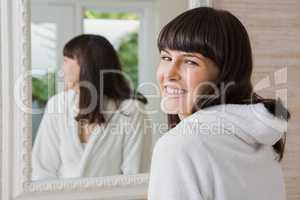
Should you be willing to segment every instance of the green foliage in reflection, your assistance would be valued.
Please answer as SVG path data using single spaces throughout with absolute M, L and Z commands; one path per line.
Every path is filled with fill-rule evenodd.
M 130 33 L 121 39 L 120 45 L 118 50 L 118 54 L 121 62 L 123 71 L 127 73 L 133 83 L 133 85 L 136 89 L 138 82 L 138 35 L 137 31 Z M 134 13 L 123 12 L 117 13 L 111 12 L 107 13 L 103 12 L 97 12 L 89 10 L 84 11 L 84 16 L 85 18 L 94 19 L 114 19 L 135 20 L 139 20 L 139 17 Z
M 56 73 L 52 72 L 50 73 L 49 73 L 40 77 L 32 77 L 32 100 L 37 102 L 38 103 L 40 107 L 44 107 L 49 98 L 55 94 L 56 83 L 55 78 L 55 74 Z
M 128 34 L 126 37 L 125 36 L 122 40 L 118 51 L 120 59 L 121 62 L 123 67 L 123 71 L 130 76 L 131 80 L 132 80 L 135 87 L 137 87 L 138 81 L 138 69 L 137 71 L 138 63 L 138 51 L 137 47 L 138 41 L 138 35 L 136 32 Z
M 138 16 L 134 13 L 122 12 L 96 12 L 91 10 L 87 10 L 84 12 L 84 16 L 85 18 L 94 19 L 116 19 L 133 20 L 138 20 Z

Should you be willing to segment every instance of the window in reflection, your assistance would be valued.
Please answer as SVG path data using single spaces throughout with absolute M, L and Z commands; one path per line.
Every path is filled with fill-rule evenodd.
M 138 83 L 138 39 L 140 24 L 140 19 L 138 15 L 134 13 L 130 12 L 99 12 L 91 10 L 85 10 L 84 13 L 84 22 L 83 20 L 84 33 L 98 34 L 104 36 L 111 42 L 118 53 L 124 70 L 130 77 L 132 81 L 134 86 L 136 87 Z
M 31 41 L 32 79 L 32 105 L 33 109 L 40 109 L 41 112 L 32 115 L 32 128 L 33 142 L 36 135 L 43 113 L 42 113 L 49 98 L 56 93 L 56 72 L 58 67 L 56 63 L 57 41 L 57 27 L 55 23 L 31 23 Z

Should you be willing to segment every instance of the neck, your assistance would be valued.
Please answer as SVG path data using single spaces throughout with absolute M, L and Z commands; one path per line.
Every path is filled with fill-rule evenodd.
M 73 88 L 78 94 L 80 91 L 80 89 L 79 84 L 75 84 L 74 88 Z
M 79 84 L 74 82 L 67 82 L 65 85 L 65 90 L 73 89 L 74 90 L 78 93 L 79 93 L 80 89 Z
M 183 113 L 179 114 L 178 115 L 180 119 L 181 120 L 182 120 L 187 117 L 191 115 L 192 114 L 188 114 Z

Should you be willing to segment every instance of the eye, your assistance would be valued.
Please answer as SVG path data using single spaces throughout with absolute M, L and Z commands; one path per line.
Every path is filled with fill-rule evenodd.
M 172 60 L 171 57 L 164 55 L 162 55 L 160 56 L 161 60 L 167 61 L 171 61 Z
M 185 60 L 185 63 L 189 65 L 198 66 L 200 65 L 196 62 L 191 60 Z

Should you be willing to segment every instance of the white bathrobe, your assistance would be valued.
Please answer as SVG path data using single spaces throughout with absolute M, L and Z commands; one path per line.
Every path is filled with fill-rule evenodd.
M 118 110 L 114 101 L 107 98 L 104 99 L 106 103 L 103 108 L 112 113 L 105 113 L 105 119 L 110 119 L 108 125 L 98 125 L 94 128 L 86 145 L 82 144 L 79 139 L 77 122 L 74 118 L 78 112 L 78 94 L 73 90 L 69 90 L 58 94 L 48 100 L 45 113 L 41 122 L 34 144 L 32 156 L 32 180 L 59 178 L 92 177 L 104 176 L 122 174 L 133 174 L 149 172 L 151 157 L 151 130 L 146 126 L 149 121 L 146 114 L 143 111 L 145 106 L 140 101 L 131 99 L 123 101 Z
M 245 105 L 237 105 L 230 104 L 221 106 L 214 106 L 197 112 L 181 121 L 176 127 L 172 129 L 159 139 L 154 148 L 151 167 L 148 195 L 148 200 L 285 200 L 286 198 L 284 179 L 281 167 L 278 161 L 275 160 L 276 155 L 273 150 L 272 146 L 282 137 L 287 125 L 285 121 L 276 118 L 266 110 L 263 104 Z

